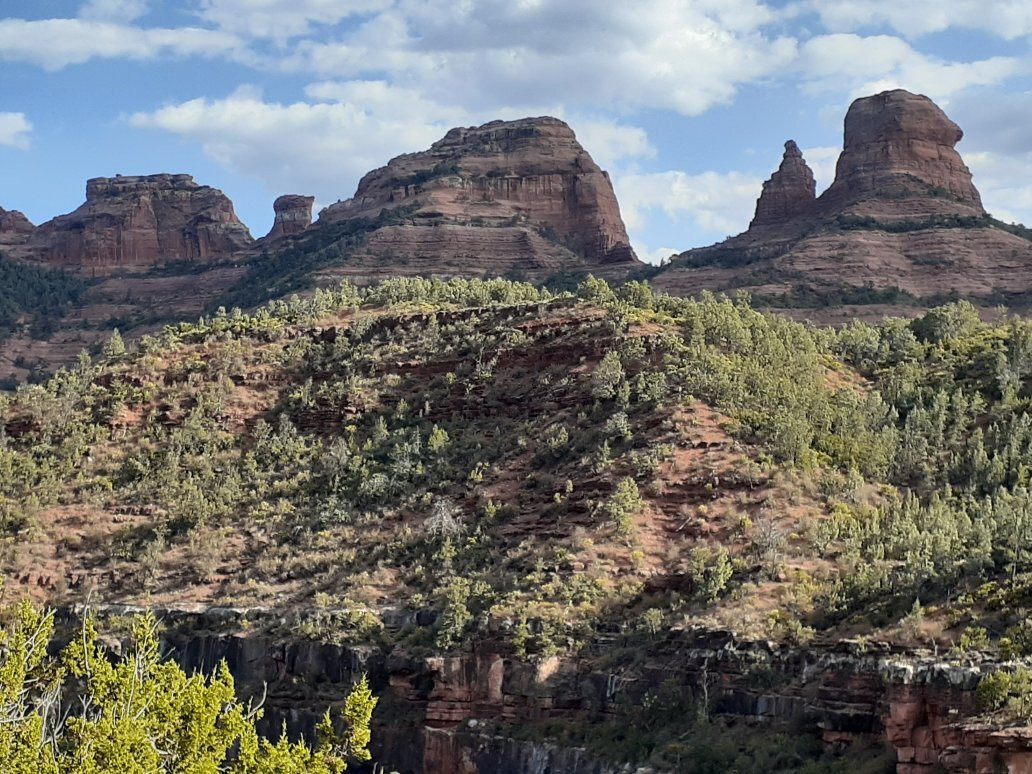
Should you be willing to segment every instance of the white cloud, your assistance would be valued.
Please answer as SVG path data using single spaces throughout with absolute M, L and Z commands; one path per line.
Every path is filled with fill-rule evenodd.
M 648 244 L 640 240 L 632 240 L 632 244 L 638 257 L 644 262 L 657 265 L 661 263 L 665 260 L 684 251 L 685 248 L 660 247 L 654 249 L 649 247 Z
M 960 96 L 950 103 L 950 116 L 963 128 L 965 135 L 962 147 L 993 151 L 998 154 L 1017 155 L 1032 152 L 1032 136 L 1027 129 L 1032 120 L 1032 92 L 1005 92 L 998 90 L 983 89 Z
M 980 193 L 986 210 L 1004 222 L 1016 222 L 1032 226 L 1032 189 L 1028 182 L 1032 177 L 1032 153 L 1018 154 L 1007 154 L 982 151 L 966 153 L 964 159 L 972 172 L 974 182 Z
M 645 131 L 641 128 L 619 124 L 614 121 L 570 119 L 571 123 L 576 132 L 578 140 L 591 155 L 597 164 L 604 169 L 609 169 L 622 160 L 632 158 L 654 158 L 657 150 L 651 144 Z
M 20 149 L 27 149 L 29 145 L 29 134 L 32 130 L 32 126 L 23 113 L 5 112 L 0 112 L 0 144 Z
M 164 107 L 149 113 L 135 113 L 128 120 L 132 126 L 162 129 L 199 143 L 209 157 L 246 175 L 262 179 L 270 191 L 314 194 L 321 202 L 350 197 L 361 174 L 384 164 L 391 156 L 429 146 L 456 122 L 455 109 L 436 105 L 415 93 L 380 82 L 370 83 L 319 84 L 308 89 L 313 96 L 347 98 L 353 101 L 275 103 L 264 101 L 256 90 L 244 87 L 228 97 L 219 100 L 197 99 Z
M 834 179 L 837 160 L 841 152 L 841 146 L 820 146 L 801 149 L 804 159 L 813 172 L 817 184 L 816 188 L 818 195 L 830 185 Z
M 306 95 L 316 101 L 325 103 L 349 105 L 371 117 L 388 118 L 401 121 L 408 117 L 424 123 L 448 123 L 455 126 L 469 120 L 469 114 L 460 108 L 441 105 L 433 102 L 414 89 L 396 86 L 382 80 L 346 81 L 341 82 L 327 81 L 310 84 L 304 90 Z
M 226 98 L 213 100 L 201 98 L 130 115 L 127 122 L 136 127 L 161 129 L 198 143 L 209 157 L 245 175 L 262 180 L 270 191 L 294 190 L 315 195 L 323 202 L 351 196 L 361 175 L 386 163 L 393 156 L 426 148 L 453 127 L 474 125 L 496 118 L 518 118 L 526 114 L 563 116 L 563 109 L 540 106 L 530 111 L 497 106 L 481 114 L 455 105 L 433 101 L 414 88 L 393 85 L 383 80 L 357 81 L 319 81 L 304 88 L 307 100 L 288 104 L 266 101 L 256 87 L 244 86 Z M 585 115 L 571 120 L 581 142 L 603 167 L 624 159 L 650 157 L 656 153 L 643 129 Z
M 762 185 L 762 179 L 738 172 L 721 173 L 710 171 L 694 175 L 681 171 L 619 175 L 614 181 L 623 216 L 629 231 L 639 232 L 644 230 L 651 216 L 661 212 L 673 220 L 690 218 L 699 230 L 713 237 L 719 238 L 744 231 L 751 219 Z
M 150 59 L 164 54 L 212 56 L 228 54 L 239 45 L 237 39 L 227 33 L 197 28 L 138 28 L 126 25 L 81 19 L 51 19 L 36 21 L 17 19 L 0 19 L 0 60 L 28 62 L 52 70 L 98 58 Z
M 952 95 L 970 87 L 997 84 L 1024 70 L 1027 66 L 1015 57 L 997 57 L 969 62 L 947 61 L 918 52 L 902 39 L 885 35 L 864 36 L 840 33 L 814 37 L 802 45 L 797 66 L 807 77 L 806 89 L 811 92 L 834 92 L 846 89 L 855 97 L 898 87 L 925 94 L 939 101 L 945 101 Z
M 88 0 L 80 8 L 78 16 L 83 19 L 98 21 L 111 21 L 129 23 L 145 15 L 148 11 L 148 0 Z
M 772 18 L 770 11 L 754 0 L 648 0 L 636 3 L 598 3 L 593 0 L 566 0 L 562 2 L 518 2 L 495 0 L 456 3 L 451 0 L 399 0 L 395 12 L 376 15 L 331 42 L 301 41 L 281 63 L 288 69 L 318 72 L 349 80 L 371 72 L 389 72 L 393 82 L 416 89 L 438 102 L 458 102 L 473 109 L 497 103 L 500 94 L 512 106 L 558 101 L 570 106 L 608 104 L 619 110 L 646 107 L 669 108 L 691 116 L 733 99 L 738 85 L 764 78 L 790 63 L 797 54 L 793 38 L 767 36 L 763 28 Z
M 357 15 L 379 12 L 389 9 L 392 5 L 392 0 L 203 0 L 199 14 L 203 20 L 232 33 L 255 38 L 270 38 L 282 41 L 308 33 L 314 25 L 332 25 Z
M 811 0 L 804 6 L 817 14 L 825 27 L 834 32 L 850 32 L 884 25 L 908 37 L 916 37 L 949 29 L 967 29 L 984 31 L 1009 40 L 1032 34 L 1032 5 L 1025 0 L 947 0 L 906 0 Z

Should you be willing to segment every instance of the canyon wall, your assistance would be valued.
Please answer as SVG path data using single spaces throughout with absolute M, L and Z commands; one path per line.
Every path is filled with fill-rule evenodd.
M 401 648 L 324 644 L 294 637 L 261 633 L 262 619 L 252 611 L 213 609 L 201 615 L 164 611 L 166 647 L 185 669 L 208 671 L 225 658 L 244 696 L 266 696 L 264 730 L 274 734 L 284 722 L 291 734 L 310 734 L 325 707 L 341 702 L 356 676 L 365 672 L 380 700 L 374 746 L 378 761 L 405 774 L 475 774 L 561 771 L 576 774 L 606 774 L 623 769 L 595 758 L 588 750 L 560 747 L 543 740 L 517 740 L 504 735 L 505 723 L 521 725 L 541 720 L 590 721 L 619 717 L 620 710 L 671 684 L 707 707 L 711 716 L 732 723 L 788 726 L 818 735 L 829 748 L 880 740 L 895 750 L 898 774 L 978 774 L 1027 771 L 1032 767 L 1032 728 L 992 725 L 979 719 L 975 691 L 983 675 L 1001 666 L 976 654 L 951 662 L 924 651 L 909 653 L 882 643 L 841 642 L 819 647 L 798 647 L 738 639 L 732 632 L 700 629 L 673 632 L 648 644 L 634 665 L 602 667 L 598 657 L 612 645 L 597 645 L 578 658 L 546 658 L 536 663 L 515 658 L 505 645 L 485 642 L 454 655 L 415 655 Z M 297 625 L 269 610 L 260 614 L 286 631 Z M 407 616 L 391 626 L 431 625 L 432 617 Z M 245 619 L 258 629 L 241 631 Z

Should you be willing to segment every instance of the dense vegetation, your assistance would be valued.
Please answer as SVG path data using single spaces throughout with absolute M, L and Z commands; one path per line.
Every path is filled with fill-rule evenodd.
M 60 319 L 69 307 L 79 302 L 86 289 L 86 283 L 81 279 L 60 269 L 46 268 L 27 263 L 14 261 L 0 254 L 0 339 L 6 338 L 27 324 L 29 332 L 33 337 L 44 339 L 52 335 Z
M 76 598 L 87 576 L 98 599 L 286 606 L 302 611 L 290 633 L 322 640 L 398 643 L 415 652 L 451 650 L 479 637 L 502 638 L 516 656 L 535 659 L 609 642 L 606 658 L 636 662 L 658 635 L 690 623 L 731 626 L 748 636 L 804 642 L 813 637 L 859 635 L 964 652 L 993 649 L 1008 657 L 1032 654 L 1032 448 L 1032 321 L 1014 317 L 987 323 L 964 301 L 935 309 L 919 318 L 824 329 L 758 313 L 747 298 L 657 296 L 642 282 L 615 289 L 589 277 L 569 294 L 509 281 L 394 279 L 362 290 L 347 284 L 245 313 L 220 311 L 195 323 L 173 325 L 127 349 L 115 336 L 96 360 L 85 357 L 44 384 L 24 386 L 0 403 L 0 554 L 9 585 L 60 599 Z M 613 750 L 613 756 L 662 763 L 667 752 L 734 768 L 736 757 L 782 754 L 758 737 L 738 744 L 703 717 L 683 728 L 661 725 Z M 981 695 L 987 710 L 1025 716 L 1032 700 L 1028 674 L 1014 669 L 989 680 Z M 397 607 L 420 612 L 420 625 L 395 625 Z
M 992 641 L 1023 622 L 1031 581 L 1029 465 L 1032 323 L 1015 318 L 989 325 L 963 302 L 914 319 L 822 330 L 756 312 L 743 299 L 664 297 L 635 282 L 615 291 L 590 279 L 571 297 L 512 282 L 393 280 L 362 290 L 346 285 L 311 297 L 166 328 L 128 353 L 114 340 L 96 363 L 88 360 L 6 400 L 0 462 L 0 522 L 8 536 L 7 571 L 17 575 L 48 540 L 58 540 L 72 565 L 101 561 L 119 569 L 104 594 L 118 598 L 168 594 L 184 585 L 228 602 L 293 601 L 318 608 L 310 636 L 385 637 L 375 611 L 388 600 L 439 611 L 435 627 L 391 634 L 442 649 L 507 619 L 514 648 L 536 654 L 573 647 L 614 626 L 649 629 L 692 619 L 734 623 L 758 635 L 806 639 L 815 631 L 858 625 L 904 639 L 957 638 L 969 623 L 986 626 Z M 109 530 L 89 535 L 59 534 L 60 520 L 84 510 Z M 73 580 L 53 580 L 58 596 Z

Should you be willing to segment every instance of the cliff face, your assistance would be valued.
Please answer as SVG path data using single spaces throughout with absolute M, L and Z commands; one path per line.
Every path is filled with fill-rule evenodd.
M 0 237 L 12 235 L 23 235 L 30 234 L 35 228 L 25 215 L 19 211 L 15 210 L 8 211 L 0 207 Z
M 750 228 L 782 222 L 810 212 L 813 208 L 816 196 L 816 184 L 814 176 L 797 145 L 792 139 L 785 142 L 785 151 L 780 167 L 764 184 Z
M 965 214 L 984 214 L 981 199 L 972 182 L 971 173 L 955 149 L 964 132 L 927 97 L 896 89 L 856 100 L 848 110 L 844 125 L 844 148 L 837 162 L 835 181 L 820 197 L 819 209 L 832 212 L 872 199 L 869 205 L 855 208 L 884 216 L 946 212 Z M 908 200 L 907 212 L 899 212 L 897 200 Z
M 274 209 L 274 222 L 270 231 L 264 239 L 270 241 L 302 233 L 312 224 L 312 211 L 315 199 L 313 196 L 289 195 L 278 196 L 273 205 Z
M 231 201 L 219 190 L 197 184 L 190 175 L 157 174 L 137 177 L 95 178 L 87 181 L 86 202 L 72 213 L 59 216 L 41 225 L 31 234 L 26 243 L 28 257 L 56 266 L 78 270 L 108 271 L 125 268 L 143 269 L 176 261 L 205 261 L 228 256 L 250 246 L 253 241 L 247 229 L 237 218 Z
M 518 741 L 505 737 L 505 724 L 525 725 L 539 721 L 598 722 L 670 685 L 708 705 L 713 715 L 740 719 L 760 727 L 794 722 L 798 733 L 817 733 L 831 750 L 856 742 L 882 742 L 895 752 L 897 774 L 981 774 L 992 771 L 1026 771 L 1032 763 L 1032 732 L 1024 728 L 1002 728 L 977 721 L 975 690 L 983 674 L 997 666 L 974 659 L 965 665 L 944 663 L 928 654 L 906 655 L 872 643 L 864 654 L 848 643 L 822 648 L 797 648 L 740 640 L 728 631 L 696 630 L 674 634 L 652 647 L 640 666 L 615 672 L 593 664 L 591 659 L 546 659 L 538 663 L 516 660 L 503 648 L 485 644 L 473 650 L 444 656 L 410 656 L 403 651 L 331 645 L 252 634 L 188 634 L 195 626 L 211 633 L 232 624 L 244 612 L 221 608 L 202 617 L 173 613 L 169 644 L 185 669 L 208 671 L 225 658 L 243 695 L 259 695 L 267 689 L 265 729 L 274 734 L 285 721 L 291 734 L 310 734 L 326 705 L 340 702 L 357 675 L 366 672 L 382 704 L 376 715 L 383 727 L 374 732 L 374 752 L 379 762 L 408 774 L 474 774 L 561 771 L 579 774 L 607 774 L 627 769 L 595 758 L 590 749 L 561 747 L 544 741 Z M 417 625 L 415 619 L 395 624 Z
M 468 274 L 502 274 L 514 270 L 528 270 L 533 274 L 563 269 L 589 269 L 593 267 L 633 267 L 639 264 L 630 244 L 608 175 L 597 166 L 564 122 L 547 117 L 491 122 L 479 127 L 453 129 L 426 151 L 402 155 L 363 177 L 353 198 L 331 205 L 321 212 L 313 230 L 327 224 L 360 217 L 373 217 L 385 210 L 405 209 L 404 222 L 371 234 L 358 260 L 369 268 L 416 266 L 422 271 Z
M 854 101 L 845 118 L 843 148 L 832 185 L 817 198 L 812 198 L 812 175 L 793 142 L 788 142 L 781 168 L 765 183 L 749 230 L 718 244 L 681 253 L 654 281 L 656 287 L 679 295 L 705 290 L 747 289 L 766 306 L 801 309 L 800 314 L 823 321 L 866 315 L 874 317 L 932 306 L 953 294 L 990 306 L 1032 291 L 1032 241 L 1004 230 L 986 214 L 969 171 L 955 148 L 963 133 L 929 98 L 896 89 Z

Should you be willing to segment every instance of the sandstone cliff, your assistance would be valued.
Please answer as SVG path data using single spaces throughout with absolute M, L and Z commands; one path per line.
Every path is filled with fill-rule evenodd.
M 25 215 L 19 211 L 15 210 L 8 211 L 0 207 L 0 236 L 9 235 L 28 234 L 32 232 L 35 228 Z
M 640 652 L 638 666 L 611 666 L 590 657 L 532 661 L 515 657 L 505 643 L 488 641 L 464 651 L 437 655 L 413 655 L 401 647 L 342 646 L 268 634 L 259 630 L 271 611 L 218 608 L 201 614 L 170 610 L 157 611 L 168 626 L 168 647 L 185 670 L 208 672 L 224 658 L 243 696 L 266 696 L 264 730 L 274 735 L 285 722 L 290 733 L 311 735 L 325 707 L 339 702 L 359 673 L 366 673 L 386 709 L 372 741 L 377 760 L 389 767 L 415 774 L 564 771 L 573 774 L 613 774 L 630 769 L 624 764 L 605 761 L 590 748 L 552 744 L 540 730 L 559 724 L 600 724 L 672 686 L 686 696 L 705 702 L 714 716 L 760 728 L 792 728 L 791 734 L 817 734 L 830 751 L 858 742 L 884 745 L 896 761 L 896 774 L 985 774 L 998 771 L 1027 772 L 1032 766 L 1032 734 L 1028 728 L 999 726 L 978 717 L 977 684 L 1000 664 L 971 653 L 964 663 L 944 661 L 929 652 L 899 653 L 883 643 L 836 642 L 808 648 L 739 639 L 733 632 L 698 628 L 674 632 Z M 389 623 L 391 628 L 429 626 L 432 620 L 412 615 Z M 103 614 L 123 614 L 140 610 L 114 605 Z M 518 741 L 506 732 L 519 728 Z M 250 632 L 240 631 L 246 618 Z
M 749 230 L 713 246 L 691 250 L 679 256 L 654 279 L 655 286 L 678 295 L 706 290 L 748 289 L 764 305 L 798 310 L 793 313 L 824 321 L 914 311 L 960 295 L 987 306 L 1022 301 L 1032 290 L 1032 244 L 1019 229 L 1008 229 L 985 212 L 969 171 L 955 148 L 963 133 L 929 98 L 897 89 L 854 101 L 845 118 L 843 150 L 837 162 L 835 181 L 817 199 L 810 198 L 812 176 L 793 143 L 789 142 L 781 168 L 765 183 Z
M 971 174 L 955 149 L 964 134 L 929 98 L 897 89 L 856 100 L 848 110 L 844 124 L 844 149 L 838 160 L 834 183 L 820 196 L 820 211 L 835 212 L 848 207 L 854 211 L 886 217 L 948 213 L 971 215 L 984 214 L 980 197 L 972 182 Z
M 340 222 L 374 217 L 386 211 L 405 213 L 399 222 L 373 232 L 348 265 L 347 274 L 420 273 L 477 275 L 519 272 L 533 278 L 564 270 L 614 269 L 618 273 L 640 265 L 631 247 L 608 175 L 598 167 L 565 122 L 546 117 L 492 122 L 476 127 L 453 129 L 426 151 L 401 155 L 363 177 L 353 197 L 324 208 L 311 231 L 319 231 Z
M 294 195 L 289 194 L 278 197 L 273 204 L 274 212 L 274 222 L 270 231 L 264 239 L 270 241 L 284 237 L 298 234 L 304 231 L 312 224 L 312 211 L 315 199 L 313 196 Z
M 197 184 L 189 174 L 157 174 L 146 176 L 95 178 L 87 181 L 86 202 L 72 213 L 56 217 L 35 229 L 26 241 L 24 256 L 55 266 L 77 270 L 104 272 L 125 268 L 142 269 L 177 261 L 207 261 L 228 256 L 250 246 L 253 241 L 247 229 L 237 218 L 231 201 L 219 190 Z
M 275 220 L 269 234 L 256 242 L 236 216 L 231 201 L 219 190 L 198 184 L 188 175 L 99 178 L 88 181 L 86 203 L 35 228 L 19 213 L 0 210 L 0 246 L 7 257 L 41 263 L 98 279 L 45 342 L 21 332 L 0 342 L 0 377 L 25 377 L 29 367 L 50 368 L 70 362 L 83 346 L 105 341 L 114 326 L 130 338 L 155 321 L 188 318 L 220 305 L 247 307 L 320 284 L 335 284 L 343 277 L 362 284 L 391 276 L 507 276 L 536 280 L 590 272 L 616 280 L 641 267 L 630 245 L 609 178 L 594 162 L 565 123 L 554 118 L 534 118 L 452 130 L 428 150 L 400 156 L 363 177 L 354 198 L 329 206 L 312 224 L 313 197 L 289 193 L 274 202 Z
M 12 247 L 16 249 L 25 242 L 36 227 L 20 211 L 14 210 L 9 211 L 0 207 L 0 248 L 8 249 Z
M 782 162 L 779 168 L 764 184 L 750 228 L 764 225 L 778 223 L 812 211 L 816 195 L 816 182 L 812 171 L 806 163 L 795 141 L 789 139 L 785 144 L 785 150 Z

